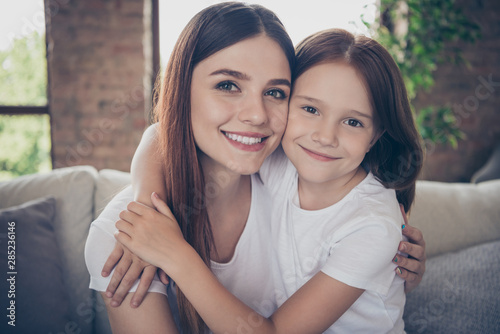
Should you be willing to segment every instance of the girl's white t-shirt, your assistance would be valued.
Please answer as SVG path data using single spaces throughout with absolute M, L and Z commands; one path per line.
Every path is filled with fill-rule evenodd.
M 278 259 L 278 269 L 275 273 L 275 285 L 279 291 L 278 302 L 279 306 L 319 271 L 348 285 L 366 290 L 361 296 L 325 333 L 404 333 L 404 323 L 402 318 L 405 301 L 404 280 L 395 274 L 396 265 L 392 261 L 402 237 L 401 227 L 404 222 L 394 190 L 387 189 L 370 174 L 345 197 L 334 205 L 320 210 L 310 211 L 301 209 L 298 196 L 298 174 L 292 163 L 287 159 L 282 150 L 278 149 L 263 165 L 260 172 L 263 182 L 270 190 L 273 200 L 272 232 L 274 248 Z

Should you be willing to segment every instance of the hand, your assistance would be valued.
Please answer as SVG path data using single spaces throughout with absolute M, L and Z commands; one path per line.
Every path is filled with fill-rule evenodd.
M 116 267 L 105 293 L 107 297 L 112 298 L 110 305 L 114 307 L 120 306 L 123 301 L 136 280 L 140 277 L 140 281 L 137 289 L 132 297 L 130 305 L 134 308 L 139 306 L 142 302 L 152 281 L 156 271 L 155 267 L 143 261 L 119 243 L 116 244 L 105 264 L 102 271 L 102 277 L 107 277 L 116 264 Z
M 120 213 L 120 220 L 115 224 L 118 230 L 115 234 L 115 238 L 127 248 L 144 260 L 159 267 L 163 265 L 169 268 L 178 254 L 178 250 L 183 244 L 187 244 L 175 218 L 166 204 L 153 192 L 151 198 L 153 204 L 158 211 L 151 208 L 138 202 L 131 202 L 124 211 Z
M 408 238 L 409 242 L 401 241 L 399 247 L 399 251 L 408 254 L 408 258 L 407 258 L 398 254 L 397 253 L 393 261 L 398 264 L 398 268 L 396 269 L 396 273 L 405 280 L 405 292 L 408 293 L 410 292 L 419 285 L 425 272 L 425 264 L 426 260 L 425 249 L 425 241 L 420 230 L 414 227 L 408 225 L 408 218 L 402 206 L 401 207 L 405 223 L 402 233 Z

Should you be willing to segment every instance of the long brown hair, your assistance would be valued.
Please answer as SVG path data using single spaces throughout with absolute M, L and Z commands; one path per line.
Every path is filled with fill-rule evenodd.
M 167 194 L 166 201 L 176 218 L 185 238 L 199 254 L 206 264 L 210 268 L 210 255 L 214 245 L 213 237 L 206 207 L 204 203 L 204 183 L 203 174 L 191 125 L 191 82 L 193 70 L 197 64 L 213 54 L 242 40 L 262 34 L 266 34 L 280 45 L 288 59 L 292 72 L 295 58 L 293 44 L 282 24 L 274 13 L 260 5 L 248 5 L 236 2 L 227 2 L 211 6 L 198 13 L 188 24 L 182 32 L 175 46 L 167 66 L 158 96 L 158 100 L 155 111 L 160 130 L 160 149 L 163 156 L 163 164 Z M 177 297 L 182 328 L 185 333 L 201 333 L 206 331 L 206 325 L 182 292 L 177 288 Z
M 364 78 L 374 112 L 376 129 L 381 136 L 366 155 L 363 162 L 373 174 L 385 187 L 395 189 L 398 200 L 408 212 L 414 199 L 415 193 L 415 183 L 421 169 L 424 155 L 420 136 L 416 128 L 403 79 L 397 65 L 386 49 L 373 39 L 360 35 L 356 36 L 342 29 L 329 29 L 309 36 L 296 47 L 297 62 L 293 76 L 294 80 L 314 65 L 327 62 L 343 62 L 353 67 Z

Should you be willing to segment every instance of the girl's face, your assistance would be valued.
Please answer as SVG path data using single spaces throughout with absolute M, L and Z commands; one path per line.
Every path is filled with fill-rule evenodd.
M 374 117 L 368 94 L 363 80 L 353 67 L 343 63 L 332 62 L 316 65 L 305 72 L 296 80 L 290 103 L 290 108 L 287 127 L 282 143 L 285 152 L 296 168 L 302 181 L 314 183 L 329 183 L 344 184 L 354 176 L 375 138 Z
M 291 85 L 291 74 L 288 61 L 279 44 L 263 34 L 239 42 L 216 53 L 199 63 L 193 70 L 191 93 L 191 108 L 192 126 L 196 143 L 202 154 L 200 158 L 203 164 L 213 164 L 220 165 L 239 174 L 251 174 L 258 171 L 265 158 L 273 152 L 279 143 L 285 129 L 288 110 L 288 101 Z

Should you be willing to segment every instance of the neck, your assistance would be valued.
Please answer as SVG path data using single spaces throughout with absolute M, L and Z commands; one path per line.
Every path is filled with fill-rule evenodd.
M 351 173 L 340 178 L 321 183 L 308 182 L 299 176 L 298 189 L 300 204 L 300 208 L 307 210 L 319 210 L 330 206 L 338 202 L 343 198 L 366 177 L 367 174 L 362 167 L 359 167 Z
M 208 211 L 212 224 L 216 223 L 220 220 L 221 213 L 228 212 L 230 207 L 234 204 L 247 199 L 250 193 L 250 175 L 243 175 L 236 173 L 206 157 L 202 157 L 201 161 L 203 169 L 205 184 L 205 199 Z M 218 217 L 219 219 L 212 219 Z
M 214 239 L 214 244 L 215 248 L 211 251 L 211 259 L 223 263 L 227 262 L 233 257 L 236 246 L 246 224 L 250 210 L 251 200 L 251 180 L 250 175 L 241 175 L 215 162 L 211 159 L 205 157 L 201 161 L 203 167 L 205 183 L 205 201 Z

